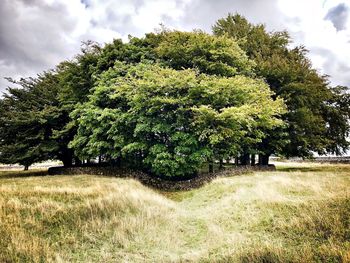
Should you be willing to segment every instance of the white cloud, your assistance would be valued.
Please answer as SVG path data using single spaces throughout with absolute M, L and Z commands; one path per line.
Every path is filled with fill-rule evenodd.
M 280 30 L 287 29 L 295 39 L 295 44 L 304 44 L 310 51 L 310 56 L 315 66 L 323 73 L 331 75 L 334 84 L 350 85 L 349 69 L 350 65 L 350 19 L 346 19 L 347 14 L 341 13 L 346 18 L 335 20 L 327 13 L 342 4 L 349 7 L 348 1 L 336 0 L 306 0 L 215 0 L 131 0 L 127 1 L 113 0 L 1 0 L 0 8 L 0 78 L 7 76 L 14 77 L 33 75 L 47 69 L 51 68 L 60 61 L 70 58 L 79 51 L 81 41 L 90 39 L 101 43 L 108 42 L 115 38 L 122 38 L 126 40 L 128 35 L 140 36 L 159 27 L 159 23 L 164 23 L 167 27 L 188 30 L 199 28 L 210 32 L 212 26 L 216 20 L 230 13 L 239 12 L 255 23 L 265 23 L 269 30 Z M 6 82 L 0 80 L 0 90 L 4 90 Z M 338 28 L 334 27 L 336 21 Z
M 314 0 L 303 1 L 299 0 L 292 1 L 288 0 L 280 0 L 279 5 L 280 9 L 285 16 L 294 19 L 289 20 L 294 22 L 285 22 L 286 28 L 290 31 L 292 35 L 299 35 L 295 40 L 295 44 L 304 45 L 310 50 L 310 57 L 314 65 L 320 72 L 331 76 L 331 80 L 334 85 L 350 85 L 350 20 L 345 21 L 344 30 L 337 30 L 336 26 L 326 17 L 329 11 L 340 5 L 344 5 L 350 7 L 348 3 L 344 3 L 343 1 L 333 0 L 324 1 Z

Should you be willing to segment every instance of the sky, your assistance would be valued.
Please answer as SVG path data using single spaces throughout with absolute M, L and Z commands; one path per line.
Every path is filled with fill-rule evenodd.
M 263 23 L 269 31 L 287 30 L 293 38 L 292 46 L 303 45 L 310 51 L 309 56 L 314 66 L 320 73 L 330 75 L 331 85 L 342 85 L 350 87 L 350 0 L 171 0 L 0 0 L 0 93 L 6 90 L 8 83 L 3 77 L 19 78 L 33 76 L 41 72 L 52 68 L 63 60 L 71 59 L 79 52 L 82 41 L 91 40 L 101 43 L 111 42 L 115 38 L 121 38 L 127 42 L 128 35 L 142 37 L 145 33 L 155 31 L 162 24 L 168 28 L 189 31 L 196 29 L 201 29 L 209 33 L 213 24 L 220 18 L 224 17 L 229 13 L 240 13 L 253 23 Z

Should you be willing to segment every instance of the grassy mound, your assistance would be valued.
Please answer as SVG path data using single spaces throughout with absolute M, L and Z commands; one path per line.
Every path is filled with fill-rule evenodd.
M 201 188 L 189 191 L 175 192 L 154 191 L 133 180 L 89 175 L 65 176 L 42 176 L 44 172 L 0 172 L 0 262 L 164 262 L 290 262 L 301 261 L 305 262 L 324 261 L 333 262 L 350 261 L 350 165 L 287 164 L 275 172 L 258 172 L 248 175 L 217 179 Z

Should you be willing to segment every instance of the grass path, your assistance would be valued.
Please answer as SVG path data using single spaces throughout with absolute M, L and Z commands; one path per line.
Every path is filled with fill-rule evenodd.
M 34 176 L 44 174 L 44 171 L 32 172 L 0 171 L 0 262 L 266 262 L 350 262 L 350 165 L 304 164 L 280 163 L 277 172 L 261 172 L 240 176 L 217 179 L 201 188 L 184 192 L 165 192 L 152 190 L 131 179 L 125 179 L 84 175 L 74 176 Z

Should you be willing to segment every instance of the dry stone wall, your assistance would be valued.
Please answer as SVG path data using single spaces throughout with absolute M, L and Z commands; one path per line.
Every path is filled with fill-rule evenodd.
M 140 171 L 109 166 L 110 167 L 71 167 L 67 168 L 63 167 L 53 167 L 49 168 L 48 173 L 51 175 L 78 175 L 87 174 L 91 175 L 112 176 L 123 178 L 132 178 L 137 180 L 144 184 L 153 188 L 169 191 L 182 191 L 200 187 L 218 177 L 234 176 L 255 171 L 272 171 L 277 170 L 273 164 L 268 166 L 240 166 L 229 168 L 227 168 L 211 174 L 205 173 L 199 175 L 191 179 L 173 181 L 175 180 L 168 180 L 155 177 L 149 175 Z

